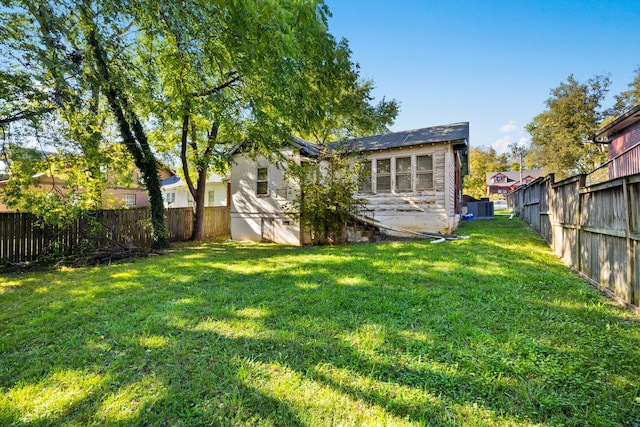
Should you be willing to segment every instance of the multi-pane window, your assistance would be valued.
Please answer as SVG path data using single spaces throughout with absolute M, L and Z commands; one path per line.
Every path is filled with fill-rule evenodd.
M 412 191 L 411 166 L 411 157 L 404 157 L 402 158 L 396 158 L 396 167 L 395 171 L 396 179 L 396 191 L 403 192 L 407 192 Z
M 371 177 L 372 169 L 372 165 L 371 161 L 364 162 L 361 174 L 363 177 L 361 183 L 360 192 L 372 192 L 372 175 Z
M 257 168 L 257 180 L 256 195 L 268 195 L 268 168 Z
M 433 190 L 434 186 L 433 181 L 433 157 L 430 155 L 426 155 L 422 156 L 416 156 L 416 190 Z
M 134 194 L 128 194 L 124 195 L 124 204 L 129 207 L 134 207 L 136 204 L 136 195 Z
M 213 190 L 209 190 L 211 191 L 208 191 L 208 202 L 207 206 L 211 207 L 214 206 L 215 206 L 215 194 Z
M 174 192 L 168 192 L 170 193 L 165 193 L 165 200 L 168 206 L 169 205 L 175 203 L 176 193 Z
M 377 192 L 390 191 L 391 189 L 391 159 L 378 159 L 376 162 L 376 188 Z

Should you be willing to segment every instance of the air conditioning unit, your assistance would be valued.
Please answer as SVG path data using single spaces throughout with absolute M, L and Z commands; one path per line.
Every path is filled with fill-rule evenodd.
M 493 218 L 494 216 L 494 209 L 493 202 L 488 200 L 480 200 L 482 201 L 467 202 L 467 212 L 473 215 L 474 219 Z

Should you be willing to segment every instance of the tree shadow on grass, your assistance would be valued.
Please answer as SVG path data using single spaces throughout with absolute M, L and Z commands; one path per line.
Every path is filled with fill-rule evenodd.
M 2 330 L 18 336 L 3 348 L 1 377 L 4 394 L 39 385 L 42 379 L 66 372 L 86 372 L 99 376 L 99 384 L 77 400 L 69 400 L 56 413 L 38 418 L 36 409 L 3 412 L 4 422 L 19 422 L 29 411 L 32 425 L 96 422 L 127 425 L 218 424 L 327 425 L 350 419 L 365 422 L 378 409 L 379 421 L 442 425 L 470 420 L 498 423 L 595 423 L 607 415 L 620 425 L 640 417 L 632 395 L 640 364 L 638 337 L 611 309 L 585 315 L 589 308 L 563 296 L 549 274 L 539 273 L 534 284 L 527 281 L 517 260 L 504 267 L 495 243 L 458 242 L 445 248 L 425 243 L 390 243 L 341 248 L 292 248 L 220 245 L 203 257 L 198 254 L 196 266 L 186 257 L 166 258 L 165 265 L 142 263 L 132 277 L 122 268 L 95 270 L 92 274 L 111 274 L 114 282 L 91 292 L 68 285 L 60 296 L 52 297 L 24 323 Z M 625 367 L 615 366 L 616 355 L 599 354 L 618 337 L 627 339 Z M 599 346 L 593 329 L 606 324 L 619 328 Z M 24 355 L 40 367 L 17 373 Z M 464 268 L 458 259 L 475 252 L 485 253 Z M 330 403 L 311 403 L 317 397 Z M 615 385 L 606 376 L 618 377 Z M 62 275 L 73 279 L 73 271 Z

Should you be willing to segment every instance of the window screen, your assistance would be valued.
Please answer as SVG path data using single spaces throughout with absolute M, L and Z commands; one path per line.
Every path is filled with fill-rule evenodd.
M 383 191 L 391 191 L 391 159 L 378 159 L 376 162 L 377 171 L 376 172 L 376 189 L 378 192 Z
M 426 155 L 424 156 L 417 156 L 416 161 L 416 190 L 433 190 L 433 159 L 431 155 Z
M 411 170 L 411 157 L 406 157 L 404 158 L 396 158 L 396 190 L 403 192 L 412 191 Z

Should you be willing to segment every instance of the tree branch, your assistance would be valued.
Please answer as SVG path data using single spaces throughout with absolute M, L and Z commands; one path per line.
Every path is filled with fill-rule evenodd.
M 25 110 L 8 117 L 2 118 L 0 120 L 0 125 L 5 125 L 17 121 L 28 119 L 42 115 L 55 110 L 55 108 L 51 107 L 46 107 L 33 111 L 29 111 Z
M 204 97 L 209 95 L 214 94 L 232 85 L 237 82 L 242 80 L 242 76 L 236 75 L 234 78 L 218 86 L 204 91 L 191 93 L 193 97 Z M 233 72 L 228 75 L 231 76 L 237 73 Z

